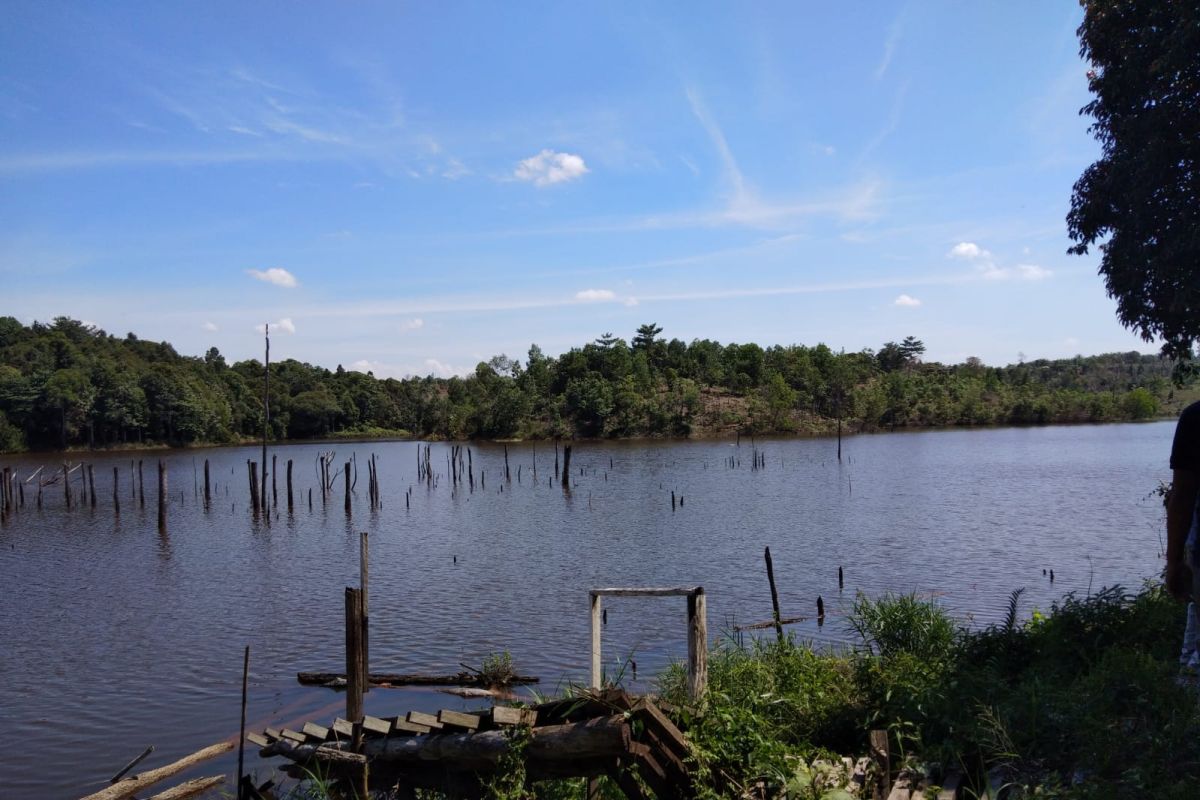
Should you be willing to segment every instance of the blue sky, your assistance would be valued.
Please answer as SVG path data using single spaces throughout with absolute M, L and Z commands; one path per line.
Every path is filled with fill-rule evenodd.
M 1075 33 L 1082 12 L 1074 2 L 746 3 L 62 3 L 9 1 L 0 30 L 0 313 L 28 321 L 70 315 L 114 332 L 170 341 L 188 355 L 216 346 L 231 359 L 258 356 L 262 322 L 273 325 L 272 356 L 372 370 L 379 376 L 465 372 L 498 352 L 521 358 L 534 342 L 553 355 L 610 331 L 629 340 L 640 323 L 656 321 L 668 337 L 861 349 L 916 334 L 933 360 L 958 361 L 974 354 L 989 363 L 1154 348 L 1119 326 L 1092 257 L 1068 256 L 1064 219 L 1073 182 L 1099 151 L 1077 110 L 1089 100 Z

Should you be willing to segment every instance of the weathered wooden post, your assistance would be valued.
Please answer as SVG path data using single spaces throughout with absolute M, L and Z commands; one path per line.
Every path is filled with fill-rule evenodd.
M 248 471 L 248 476 L 251 499 L 252 512 L 256 515 L 259 513 L 260 507 L 259 488 L 256 462 L 247 459 Z
M 570 492 L 570 463 L 572 451 L 572 446 L 568 445 L 564 447 L 563 456 L 563 466 L 561 474 L 561 484 L 564 492 Z
M 346 515 L 350 515 L 352 511 L 351 494 L 351 479 L 350 475 L 351 467 L 351 461 L 346 461 L 344 469 L 344 481 L 345 493 L 344 506 Z
M 706 598 L 703 587 L 697 587 L 694 593 L 688 595 L 687 601 L 688 621 L 688 683 L 690 699 L 697 704 L 703 700 L 707 686 L 707 643 Z
M 844 588 L 844 583 L 843 568 L 839 565 L 838 572 L 838 578 L 839 592 Z
M 293 460 L 289 458 L 287 462 L 286 473 L 287 505 L 289 513 L 293 511 L 293 484 L 292 480 L 293 468 Z
M 158 462 L 158 526 L 160 530 L 165 530 L 166 526 L 167 490 L 168 484 L 167 469 L 165 463 L 160 459 Z
M 773 609 L 773 619 L 777 634 L 777 639 L 781 645 L 784 641 L 784 636 L 781 621 L 781 616 L 779 602 L 773 571 L 773 565 L 769 547 L 765 547 L 764 553 Z
M 238 800 L 244 800 L 243 782 L 244 768 L 244 753 L 248 684 L 248 674 L 250 646 L 246 644 L 244 652 L 244 658 L 241 705 L 241 717 L 238 754 L 238 772 L 237 795 Z
M 95 508 L 97 503 L 96 498 L 94 476 L 94 465 L 90 464 L 87 467 L 87 473 L 89 492 L 90 504 L 91 508 Z
M 271 469 L 272 473 L 271 477 L 272 497 L 272 507 L 277 509 L 277 485 L 276 481 L 277 473 L 277 455 L 272 454 L 271 459 Z
M 64 491 L 66 506 L 69 510 L 71 507 L 71 498 L 69 472 L 69 468 L 68 464 L 64 462 L 63 467 L 63 475 Z
M 139 507 L 144 508 L 145 504 L 144 495 L 144 483 L 142 467 L 143 463 L 140 458 L 137 463 L 138 475 L 138 493 Z
M 204 464 L 204 499 L 206 508 L 210 505 L 211 501 L 210 476 L 210 470 L 209 461 L 206 457 Z
M 511 475 L 510 471 L 508 453 L 507 446 L 505 443 L 504 448 L 505 474 L 506 482 L 511 482 Z
M 602 601 L 600 593 L 592 591 L 591 596 L 591 665 L 590 684 L 592 688 L 601 688 L 602 674 L 601 646 L 602 610 Z
M 346 639 L 347 719 L 353 723 L 361 722 L 363 714 L 363 685 L 362 620 L 362 607 L 360 591 L 346 586 L 345 591 L 345 635 Z
M 368 587 L 369 569 L 368 532 L 362 531 L 360 535 L 360 583 L 361 605 L 361 639 L 362 661 L 362 689 L 364 693 L 369 692 L 370 688 L 368 677 L 369 673 L 369 598 Z
M 119 474 L 118 467 L 114 466 L 113 469 L 113 496 L 114 514 L 119 516 L 120 512 L 119 489 Z

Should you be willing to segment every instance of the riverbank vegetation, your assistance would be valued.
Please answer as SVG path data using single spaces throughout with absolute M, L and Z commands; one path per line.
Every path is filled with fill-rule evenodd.
M 646 323 L 629 342 L 610 333 L 554 359 L 533 344 L 524 363 L 499 354 L 464 377 L 379 379 L 368 373 L 327 369 L 290 359 L 271 364 L 270 436 L 277 440 L 407 434 L 435 438 L 497 438 L 698 436 L 781 433 L 820 434 L 835 431 L 839 418 L 847 432 L 957 425 L 1035 424 L 1149 419 L 1177 408 L 1184 397 L 1171 382 L 1172 364 L 1155 356 L 1127 353 L 991 367 L 974 358 L 954 365 L 923 361 L 924 345 L 913 337 L 859 352 L 839 353 L 822 344 L 762 347 L 758 345 L 664 339 L 660 327 Z M 181 356 L 169 343 L 117 336 L 68 318 L 26 326 L 11 317 L 0 318 L 0 451 L 158 443 L 174 445 L 233 442 L 262 434 L 262 362 L 251 360 L 228 364 L 215 347 L 201 357 Z

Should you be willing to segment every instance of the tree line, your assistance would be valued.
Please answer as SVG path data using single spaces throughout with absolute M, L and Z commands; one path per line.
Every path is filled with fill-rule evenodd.
M 830 432 L 840 420 L 850 430 L 1130 420 L 1152 418 L 1174 397 L 1170 361 L 1133 352 L 992 367 L 973 357 L 955 366 L 923 361 L 924 345 L 914 337 L 857 352 L 836 352 L 824 344 L 780 346 L 663 339 L 659 325 L 645 324 L 628 341 L 609 333 L 554 358 L 532 345 L 524 362 L 499 354 L 464 377 L 377 379 L 370 373 L 325 368 L 289 359 L 270 365 L 270 437 L 275 440 L 349 436 L 408 435 L 446 439 L 501 438 L 680 436 Z M 10 317 L 0 317 L 0 451 L 131 444 L 229 443 L 262 436 L 264 382 L 263 363 L 252 359 L 230 365 L 215 347 L 200 357 L 179 355 L 169 343 L 144 340 L 129 332 L 123 339 L 67 317 L 27 326 Z

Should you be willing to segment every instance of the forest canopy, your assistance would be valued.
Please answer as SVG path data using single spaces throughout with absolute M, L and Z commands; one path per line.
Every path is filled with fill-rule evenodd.
M 1112 421 L 1152 418 L 1174 399 L 1170 361 L 1134 352 L 991 367 L 974 358 L 952 365 L 923 361 L 925 345 L 913 336 L 859 352 L 839 353 L 823 344 L 779 346 L 662 338 L 659 325 L 640 325 L 630 343 L 610 332 L 554 358 L 532 344 L 524 361 L 498 354 L 465 377 L 379 379 L 368 373 L 325 368 L 290 359 L 270 364 L 270 437 L 276 440 L 358 435 L 464 439 L 734 435 L 738 433 L 828 433 L 841 417 L 848 429 L 864 431 L 913 427 Z M 11 317 L 0 317 L 0 450 L 155 444 L 233 443 L 262 435 L 264 367 L 257 359 L 229 364 L 215 347 L 200 357 L 180 355 L 170 344 L 140 339 L 131 332 L 122 338 L 66 317 L 26 326 Z

